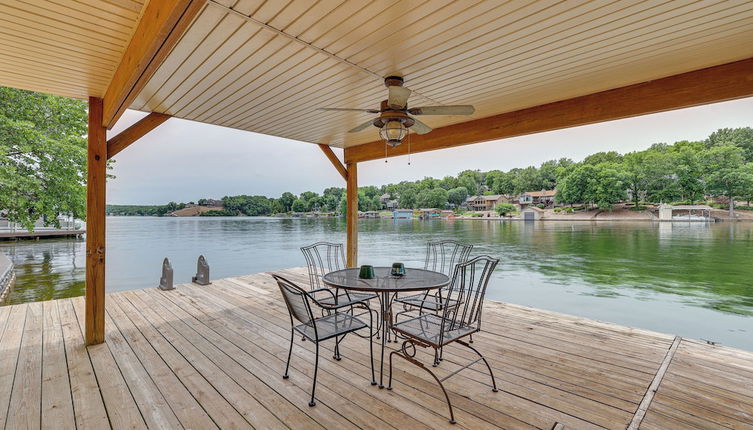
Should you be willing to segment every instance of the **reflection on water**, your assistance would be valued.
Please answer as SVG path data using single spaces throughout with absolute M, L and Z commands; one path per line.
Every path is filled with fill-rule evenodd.
M 383 266 L 399 260 L 410 266 L 422 265 L 425 241 L 448 238 L 476 244 L 473 253 L 487 253 L 502 258 L 489 291 L 490 298 L 697 338 L 702 338 L 753 350 L 753 287 L 749 286 L 753 273 L 750 261 L 753 249 L 753 223 L 641 223 L 541 222 L 537 223 L 470 221 L 361 220 L 360 227 L 360 262 Z M 169 257 L 175 270 L 175 283 L 190 281 L 199 253 L 207 256 L 213 279 L 304 265 L 299 247 L 319 240 L 344 241 L 344 221 L 335 219 L 207 218 L 132 218 L 108 217 L 107 268 L 108 292 L 156 286 L 163 257 Z M 17 265 L 17 284 L 10 297 L 11 303 L 83 295 L 85 249 L 83 240 L 68 239 L 32 242 L 0 243 L 0 250 L 9 254 Z

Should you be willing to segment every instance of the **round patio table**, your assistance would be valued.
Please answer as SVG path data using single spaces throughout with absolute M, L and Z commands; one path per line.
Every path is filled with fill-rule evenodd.
M 359 279 L 360 268 L 349 268 L 331 272 L 323 276 L 322 281 L 330 287 L 352 291 L 377 293 L 380 299 L 381 330 L 382 334 L 381 338 L 380 379 L 379 387 L 383 388 L 384 353 L 387 334 L 391 327 L 392 314 L 391 309 L 391 297 L 401 292 L 417 292 L 437 289 L 447 286 L 450 281 L 449 277 L 442 273 L 423 269 L 407 268 L 405 275 L 399 276 L 391 275 L 391 267 L 374 267 L 375 279 Z

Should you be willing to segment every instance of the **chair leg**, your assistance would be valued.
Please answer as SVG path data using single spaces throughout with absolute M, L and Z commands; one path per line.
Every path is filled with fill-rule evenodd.
M 371 384 L 372 386 L 377 385 L 377 382 L 375 378 L 374 358 L 373 353 L 373 320 L 371 320 L 370 323 L 370 336 L 368 339 L 370 350 L 370 359 L 372 379 Z
M 339 350 L 339 344 L 342 339 L 342 337 L 336 336 L 335 339 L 335 345 L 333 359 L 339 361 L 341 360 L 341 356 Z
M 316 346 L 315 366 L 314 373 L 312 389 L 311 394 L 311 399 L 308 406 L 312 407 L 316 405 L 315 398 L 315 393 L 317 377 L 318 372 L 319 350 L 319 342 L 315 342 Z
M 293 344 L 295 336 L 294 330 L 291 330 L 291 338 L 290 342 L 289 353 L 287 359 L 285 371 L 283 375 L 283 379 L 288 379 L 289 377 L 289 366 L 291 358 L 293 346 Z
M 448 406 L 450 418 L 449 421 L 452 424 L 456 424 L 456 420 L 454 418 L 453 410 L 449 396 L 444 386 L 441 381 L 430 369 L 426 367 L 419 361 L 414 358 L 401 353 L 401 351 L 394 351 L 390 353 L 389 368 L 389 376 L 387 389 L 392 391 L 391 381 L 392 383 L 393 369 L 393 356 L 396 355 L 417 366 L 423 369 L 433 377 L 443 391 Z
M 482 360 L 485 364 L 489 372 L 492 382 L 493 389 L 491 390 L 494 392 L 498 392 L 498 390 L 493 372 L 488 362 L 482 354 L 476 349 L 468 343 L 458 340 L 456 342 L 460 343 L 460 344 L 465 346 L 474 351 Z
M 375 318 L 378 322 L 379 318 L 379 313 L 376 309 L 372 310 L 370 308 L 370 317 Z M 378 327 L 375 334 L 376 338 L 376 339 L 380 339 L 380 331 Z

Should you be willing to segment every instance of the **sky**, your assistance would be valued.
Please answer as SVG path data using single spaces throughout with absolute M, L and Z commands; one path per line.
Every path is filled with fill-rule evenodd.
M 173 118 L 118 154 L 112 172 L 117 177 L 108 181 L 107 204 L 164 204 L 171 201 L 184 202 L 241 194 L 277 197 L 287 190 L 296 194 L 306 191 L 322 192 L 326 187 L 345 187 L 344 181 L 317 146 L 307 143 Z M 506 139 L 411 155 L 360 163 L 358 167 L 359 185 L 379 185 L 407 180 L 417 180 L 429 176 L 439 178 L 469 169 L 485 171 L 496 169 L 505 171 L 517 167 L 538 166 L 544 161 L 566 157 L 578 161 L 595 152 L 613 150 L 622 153 L 645 149 L 655 143 L 671 143 L 682 140 L 701 140 L 719 128 L 753 126 L 753 98 L 738 100 Z M 108 136 L 112 136 L 147 114 L 135 111 L 127 111 Z M 342 150 L 335 149 L 335 153 L 342 159 Z

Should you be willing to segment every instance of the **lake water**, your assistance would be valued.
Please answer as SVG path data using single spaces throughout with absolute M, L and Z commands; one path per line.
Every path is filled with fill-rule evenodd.
M 704 339 L 753 351 L 753 223 L 749 223 L 543 222 L 360 220 L 359 263 L 385 266 L 399 260 L 410 266 L 421 266 L 426 241 L 451 238 L 476 245 L 473 253 L 487 253 L 501 259 L 488 292 L 489 298 L 698 339 Z M 194 272 L 198 254 L 206 255 L 213 279 L 305 265 L 299 247 L 319 240 L 345 241 L 345 222 L 338 219 L 204 218 L 107 217 L 107 287 L 109 292 L 152 287 L 158 283 L 163 257 L 169 257 L 175 270 L 175 283 L 189 282 Z M 17 266 L 17 283 L 9 299 L 13 303 L 82 295 L 85 260 L 84 240 L 67 239 L 19 242 L 0 242 L 0 251 L 10 255 Z

